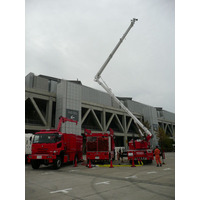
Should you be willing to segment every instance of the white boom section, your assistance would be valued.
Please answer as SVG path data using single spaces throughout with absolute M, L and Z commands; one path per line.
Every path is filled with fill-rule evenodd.
M 115 101 L 118 105 L 120 105 L 122 109 L 128 113 L 128 114 L 134 121 L 136 123 L 149 135 L 151 136 L 152 135 L 150 131 L 137 119 L 129 109 L 125 106 L 124 105 L 112 92 L 110 88 L 104 83 L 102 82 L 98 79 L 95 81 L 99 83 L 98 84 L 102 86 L 107 92 Z M 141 136 L 144 136 L 142 132 L 139 129 Z
M 137 21 L 139 20 L 134 18 L 133 19 L 132 21 L 131 19 L 131 23 L 130 25 L 122 37 L 121 39 L 120 37 L 120 39 L 116 46 L 113 50 L 109 56 L 106 60 L 104 64 L 102 66 L 98 72 L 95 77 L 95 81 L 100 78 L 100 76 L 103 71 L 109 62 L 116 51 L 121 44 L 128 33 L 133 26 L 136 20 Z
M 103 65 L 102 66 L 96 75 L 94 80 L 105 89 L 110 96 L 114 99 L 117 104 L 121 106 L 121 107 L 134 121 L 137 124 L 149 135 L 151 136 L 152 135 L 150 131 L 137 119 L 129 109 L 125 106 L 124 105 L 112 92 L 110 88 L 104 83 L 99 80 L 102 77 L 100 76 L 103 71 L 114 54 L 124 39 L 126 35 L 127 35 L 129 31 L 132 27 L 137 19 L 133 18 L 135 19 L 131 20 L 131 24 L 130 25 L 123 36 L 118 43 Z M 139 129 L 141 136 L 144 136 L 140 129 Z

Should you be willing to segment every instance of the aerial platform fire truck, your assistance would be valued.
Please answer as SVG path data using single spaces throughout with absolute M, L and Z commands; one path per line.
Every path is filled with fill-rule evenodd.
M 110 133 L 91 133 L 91 130 L 89 130 L 85 129 L 86 143 L 86 157 L 87 161 L 96 162 L 109 162 L 110 159 L 114 160 L 114 151 L 115 147 L 114 138 L 114 133 L 112 129 L 110 129 Z
M 113 50 L 97 73 L 94 80 L 95 81 L 107 91 L 107 92 L 120 107 L 132 118 L 138 129 L 140 134 L 140 139 L 136 140 L 132 139 L 129 143 L 129 148 L 127 151 L 128 158 L 131 162 L 135 160 L 147 160 L 152 163 L 153 157 L 153 151 L 150 147 L 150 140 L 152 136 L 151 132 L 140 122 L 126 106 L 115 96 L 102 78 L 101 75 L 103 71 L 111 59 L 118 48 L 121 44 L 128 33 L 138 19 L 132 18 L 131 23 L 126 31 Z
M 63 122 L 72 122 L 77 124 L 77 121 L 72 120 L 64 117 L 60 117 L 57 129 L 46 130 L 42 130 L 39 132 L 35 133 L 32 146 L 32 153 L 33 154 L 29 155 L 28 160 L 31 164 L 33 169 L 38 169 L 42 163 L 43 164 L 46 165 L 53 164 L 53 165 L 55 169 L 59 169 L 62 165 L 64 163 L 71 162 L 69 161 L 77 162 L 81 160 L 82 160 L 82 156 L 83 138 L 82 136 L 70 133 L 71 134 L 59 132 Z

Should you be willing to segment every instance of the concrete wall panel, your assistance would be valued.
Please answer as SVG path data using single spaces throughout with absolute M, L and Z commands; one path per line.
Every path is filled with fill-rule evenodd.
M 75 123 L 67 122 L 64 123 L 61 129 L 62 132 L 71 133 L 78 134 L 76 135 L 81 135 L 81 85 L 62 80 L 61 83 L 58 84 L 57 91 L 57 98 L 56 117 L 56 125 L 57 127 L 59 115 L 60 116 L 66 117 L 66 115 L 67 109 L 77 111 L 79 116 L 78 117 L 78 124 L 76 125 Z
M 37 76 L 34 76 L 33 84 L 33 88 L 36 89 L 46 91 L 48 92 L 49 88 L 49 85 L 48 80 Z

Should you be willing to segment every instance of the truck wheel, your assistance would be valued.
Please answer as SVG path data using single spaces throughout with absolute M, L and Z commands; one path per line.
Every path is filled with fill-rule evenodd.
M 62 163 L 60 156 L 59 158 L 58 156 L 54 162 L 54 167 L 55 169 L 59 169 L 61 167 Z
M 38 169 L 40 166 L 40 162 L 37 160 L 31 160 L 31 164 L 33 169 Z

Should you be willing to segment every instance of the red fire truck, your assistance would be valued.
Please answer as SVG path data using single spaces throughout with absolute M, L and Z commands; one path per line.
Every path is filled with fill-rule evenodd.
M 153 155 L 153 151 L 150 147 L 150 142 L 151 136 L 148 135 L 145 139 L 140 139 L 134 140 L 132 139 L 129 143 L 129 150 L 127 151 L 128 159 L 128 161 L 129 159 L 131 164 L 133 159 L 135 160 L 133 161 L 142 161 L 147 163 L 151 163 L 154 158 Z
M 126 31 L 113 50 L 104 63 L 95 76 L 95 81 L 107 91 L 107 92 L 118 105 L 131 117 L 138 128 L 139 131 L 142 139 L 144 136 L 142 129 L 145 133 L 146 138 L 135 141 L 131 141 L 129 144 L 129 150 L 127 151 L 128 157 L 130 161 L 137 159 L 135 160 L 148 160 L 152 161 L 153 159 L 153 153 L 151 148 L 150 150 L 150 144 L 149 140 L 151 139 L 152 135 L 151 133 L 137 118 L 113 93 L 112 91 L 105 82 L 102 78 L 101 75 L 104 70 L 115 53 L 123 41 L 130 30 L 138 19 L 134 18 L 131 21 L 131 23 Z
M 108 162 L 111 158 L 113 161 L 114 157 L 114 151 L 115 147 L 114 138 L 114 133 L 112 129 L 110 129 L 110 133 L 91 133 L 91 131 L 86 129 L 85 128 L 86 144 L 86 157 L 87 161 L 91 160 L 91 162 L 99 161 L 102 162 Z
M 59 123 L 57 129 L 46 130 L 42 130 L 39 132 L 35 133 L 33 142 L 32 147 L 32 153 L 33 154 L 29 155 L 28 160 L 31 164 L 33 169 L 37 169 L 39 168 L 41 164 L 47 165 L 49 164 L 53 164 L 56 169 L 60 168 L 63 163 L 66 163 L 72 161 L 76 162 L 81 160 L 82 159 L 82 155 L 83 137 L 79 135 L 73 134 L 64 133 L 60 132 L 60 130 L 62 123 L 67 122 L 74 122 L 77 126 L 77 121 L 72 120 L 64 117 L 60 117 L 59 119 Z

